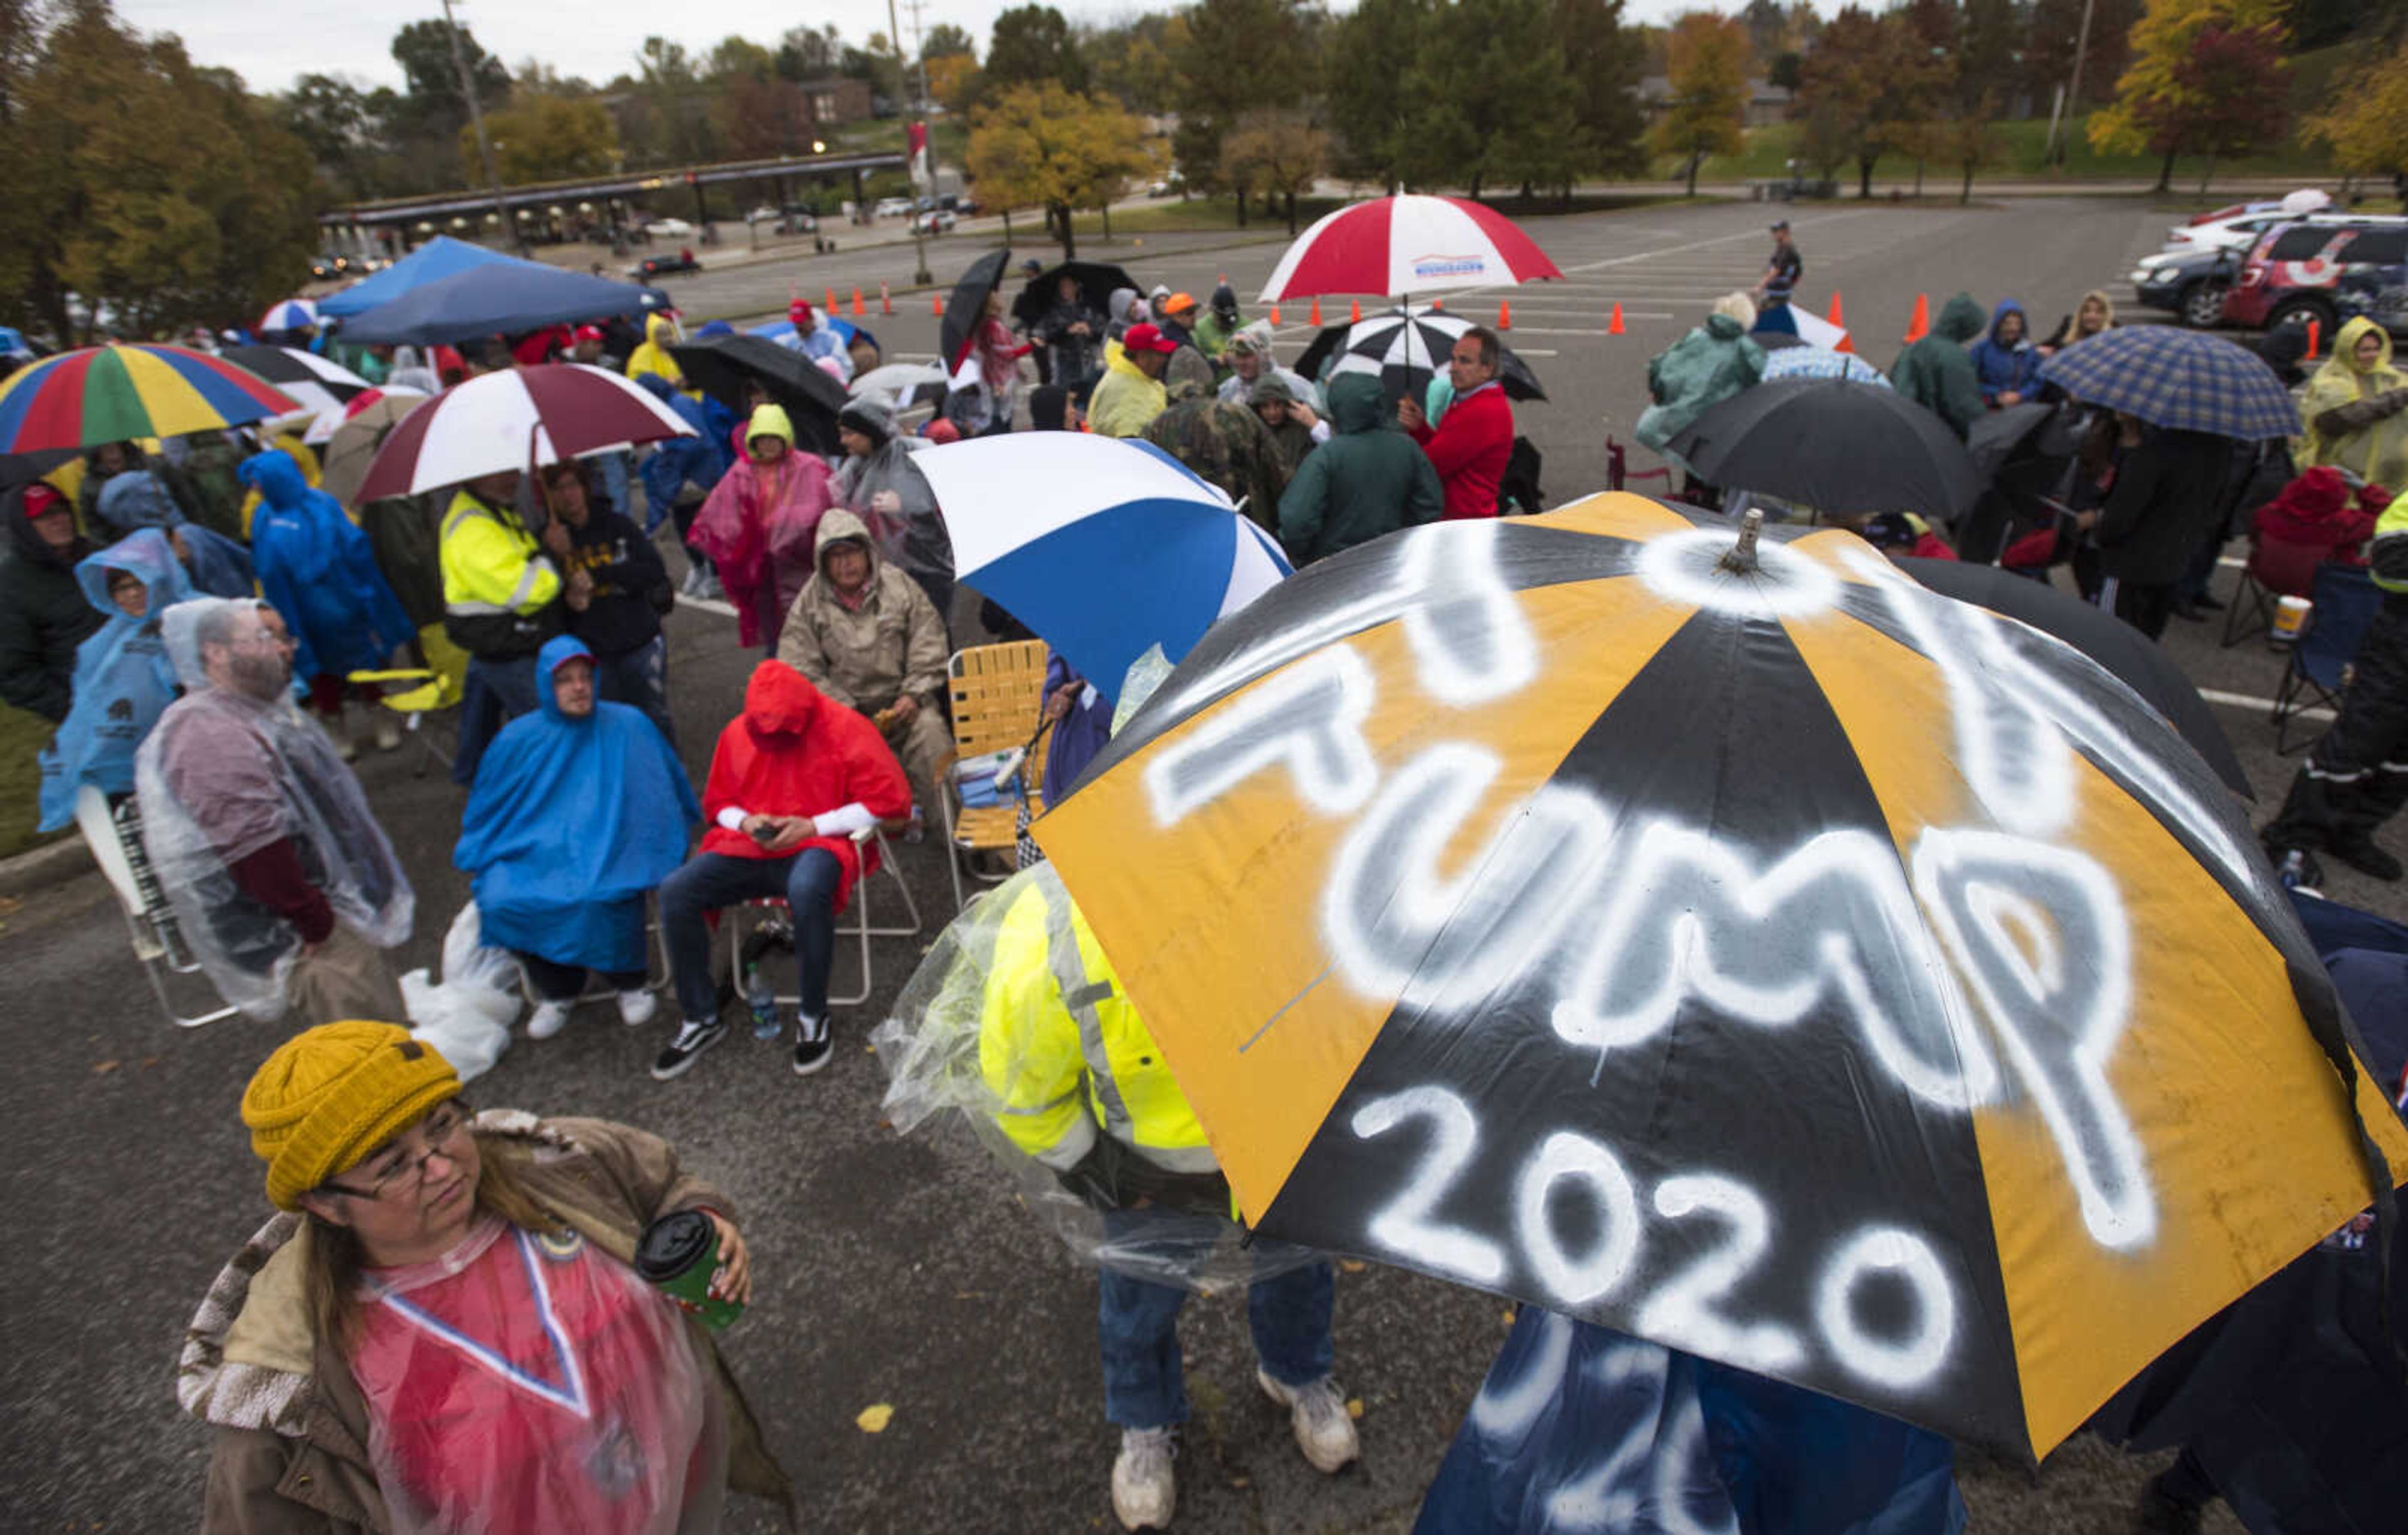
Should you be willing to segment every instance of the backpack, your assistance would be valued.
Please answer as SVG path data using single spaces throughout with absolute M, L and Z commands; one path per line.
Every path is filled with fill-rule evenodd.
M 1543 458 L 1526 437 L 1516 436 L 1512 441 L 1507 465 L 1498 482 L 1498 512 L 1500 516 L 1535 513 L 1544 509 L 1544 493 L 1539 481 Z

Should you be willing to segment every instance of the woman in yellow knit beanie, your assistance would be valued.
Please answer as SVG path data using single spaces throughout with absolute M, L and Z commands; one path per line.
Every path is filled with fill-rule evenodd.
M 749 1255 L 725 1196 L 681 1169 L 674 1148 L 639 1129 L 594 1119 L 542 1120 L 515 1111 L 471 1113 L 442 1054 L 388 1022 L 344 1021 L 313 1027 L 281 1044 L 253 1076 L 240 1105 L 277 1214 L 225 1268 L 189 1328 L 178 1382 L 180 1401 L 215 1430 L 202 1522 L 204 1532 L 573 1530 L 599 1535 L 697 1535 L 716 1528 L 728 1487 L 790 1501 L 792 1497 L 710 1334 L 631 1267 L 642 1231 L 664 1214 L 701 1211 L 718 1238 L 711 1296 L 742 1303 L 750 1295 Z

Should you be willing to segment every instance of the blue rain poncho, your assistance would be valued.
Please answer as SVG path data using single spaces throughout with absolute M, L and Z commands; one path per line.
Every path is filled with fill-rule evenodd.
M 165 533 L 147 527 L 78 563 L 76 576 L 87 599 L 108 621 L 78 647 L 69 714 L 40 758 L 39 830 L 60 830 L 72 822 L 78 791 L 86 782 L 111 796 L 134 791 L 136 752 L 177 694 L 176 676 L 162 638 L 161 616 L 165 609 L 194 595 Z M 146 614 L 138 619 L 122 611 L 108 593 L 108 572 L 122 568 L 142 581 L 150 595 Z
M 149 470 L 132 470 L 111 477 L 99 495 L 95 510 L 113 537 L 148 527 L 172 533 L 194 594 L 237 598 L 253 595 L 253 570 L 250 552 L 238 542 L 188 520 L 165 485 Z
M 251 535 L 254 565 L 263 595 L 284 619 L 297 644 L 294 672 L 298 679 L 379 668 L 417 633 L 377 566 L 371 543 L 331 495 L 309 486 L 291 454 L 273 449 L 243 461 L 237 478 L 259 491 L 263 500 L 253 516 Z
M 494 739 L 480 762 L 453 857 L 456 867 L 471 874 L 483 940 L 563 964 L 622 973 L 645 968 L 643 897 L 681 864 L 701 811 L 682 765 L 660 731 L 637 708 L 596 700 L 592 715 L 579 720 L 562 714 L 556 700 L 552 675 L 568 659 L 593 657 L 582 642 L 566 635 L 547 642 L 537 658 L 539 712 L 511 721 Z

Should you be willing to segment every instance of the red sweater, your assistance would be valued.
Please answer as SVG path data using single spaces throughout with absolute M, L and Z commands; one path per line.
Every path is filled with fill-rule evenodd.
M 1511 407 L 1500 386 L 1493 382 L 1455 399 L 1435 429 L 1424 424 L 1412 433 L 1438 472 L 1443 490 L 1445 521 L 1496 516 L 1499 485 L 1510 457 L 1514 432 Z

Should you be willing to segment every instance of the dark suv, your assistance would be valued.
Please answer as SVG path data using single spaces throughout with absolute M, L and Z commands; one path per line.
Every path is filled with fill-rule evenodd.
M 2341 322 L 2364 314 L 2395 332 L 2408 332 L 2408 218 L 2318 219 L 2281 225 L 2261 234 L 2243 262 L 2238 280 L 2227 295 L 2223 314 L 2228 323 L 2273 329 L 2288 323 L 2316 323 L 2329 340 Z

